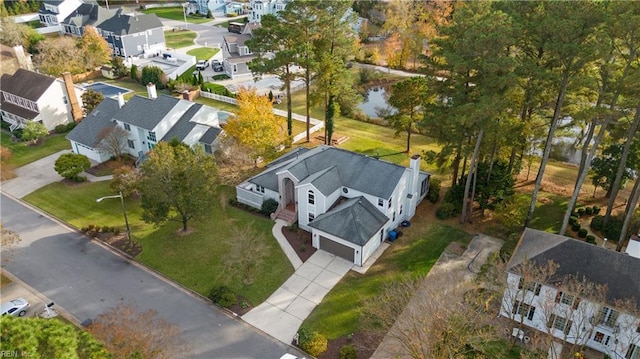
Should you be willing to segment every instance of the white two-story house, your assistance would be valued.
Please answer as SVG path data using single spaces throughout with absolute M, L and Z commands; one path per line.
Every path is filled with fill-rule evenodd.
M 271 163 L 265 171 L 236 186 L 237 201 L 259 209 L 265 200 L 271 198 L 278 202 L 277 216 L 290 223 L 297 221 L 299 227 L 312 233 L 313 246 L 342 257 L 361 267 L 388 236 L 389 231 L 398 227 L 402 221 L 410 220 L 415 213 L 417 205 L 423 200 L 429 189 L 429 174 L 419 171 L 420 156 L 413 156 L 409 168 L 330 146 L 320 146 L 312 149 L 298 148 Z
M 260 23 L 263 16 L 269 14 L 275 15 L 280 12 L 284 10 L 289 0 L 251 0 L 249 14 L 248 18 L 250 22 L 255 23 Z
M 58 125 L 80 120 L 82 116 L 81 101 L 81 96 L 84 90 L 72 83 L 71 76 L 68 72 L 63 80 L 23 69 L 18 69 L 13 75 L 3 74 L 0 80 L 1 85 L 0 90 L 2 96 L 0 104 L 0 109 L 2 120 L 10 124 L 12 131 L 23 127 L 30 121 L 42 123 L 48 131 L 52 131 Z
M 640 320 L 638 302 L 640 298 L 640 259 L 626 254 L 610 250 L 571 238 L 526 228 L 507 266 L 507 284 L 504 292 L 500 314 L 513 320 L 515 328 L 521 328 L 523 338 L 534 334 L 531 330 L 560 344 L 577 347 L 578 352 L 583 345 L 613 358 L 640 359 Z M 547 267 L 549 262 L 558 267 L 550 271 L 538 269 Z
M 42 24 L 46 26 L 58 26 L 74 11 L 83 3 L 82 0 L 43 0 L 39 12 L 39 19 Z
M 148 97 L 135 95 L 126 104 L 121 94 L 117 99 L 107 98 L 67 135 L 67 139 L 71 142 L 72 149 L 75 153 L 82 154 L 94 161 L 100 163 L 109 159 L 110 155 L 102 150 L 100 144 L 102 131 L 117 126 L 125 130 L 127 134 L 126 141 L 126 153 L 138 159 L 142 158 L 160 141 L 170 141 L 176 139 L 190 146 L 201 146 L 206 153 L 213 153 L 218 141 L 218 137 L 221 132 L 220 123 L 220 111 L 214 108 L 175 97 L 165 95 L 157 96 L 154 84 L 147 85 Z

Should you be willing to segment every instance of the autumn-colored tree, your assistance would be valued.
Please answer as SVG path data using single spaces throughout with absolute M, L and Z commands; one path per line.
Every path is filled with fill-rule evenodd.
M 238 95 L 238 110 L 235 117 L 231 118 L 227 123 L 224 128 L 226 135 L 231 137 L 237 141 L 237 143 L 249 149 L 252 155 L 253 160 L 256 161 L 260 158 L 269 158 L 273 157 L 286 138 L 286 123 L 283 119 L 274 115 L 273 111 L 273 107 L 267 96 L 259 96 L 254 89 L 242 89 Z
M 11 260 L 12 256 L 12 252 L 15 245 L 19 243 L 21 239 L 18 234 L 8 229 L 1 224 L 0 225 L 0 245 L 3 251 L 2 260 L 2 266 L 6 265 L 7 262 Z
M 129 132 L 123 128 L 118 126 L 103 129 L 99 132 L 96 139 L 97 142 L 96 149 L 113 157 L 117 160 L 120 161 L 126 152 L 128 145 L 128 138 Z
M 109 351 L 117 358 L 144 358 L 165 359 L 181 357 L 187 357 L 190 349 L 181 336 L 179 326 L 169 322 L 159 317 L 157 312 L 151 309 L 143 312 L 138 309 L 134 305 L 121 303 L 98 316 L 87 328 L 90 333 L 104 344 Z
M 244 284 L 248 285 L 253 284 L 254 276 L 262 267 L 264 260 L 269 256 L 269 246 L 266 244 L 264 236 L 253 229 L 252 225 L 246 225 L 241 227 L 235 226 L 233 233 L 234 240 L 229 243 L 228 252 L 225 253 L 224 259 L 225 265 L 229 270 L 224 272 L 235 274 L 237 279 L 242 280 Z
M 148 157 L 141 166 L 141 172 L 142 176 L 139 185 L 141 196 L 141 205 L 144 211 L 142 217 L 144 221 L 158 225 L 170 220 L 176 220 L 182 224 L 182 233 L 188 232 L 187 223 L 194 218 L 201 218 L 211 213 L 211 209 L 216 204 L 217 180 L 217 170 L 214 156 L 206 155 L 200 146 L 193 149 L 181 143 L 174 143 L 160 142 L 148 153 Z M 173 218 L 173 213 L 177 213 L 177 219 Z
M 123 196 L 128 197 L 135 194 L 139 194 L 139 185 L 140 175 L 139 171 L 135 168 L 128 166 L 121 166 L 123 167 L 116 168 L 113 172 L 113 178 L 109 185 L 110 188 L 113 193 L 122 193 Z
M 85 117 L 94 110 L 104 99 L 104 95 L 100 92 L 96 91 L 90 88 L 82 94 L 81 97 L 83 104 L 83 113 Z
M 84 72 L 85 68 L 83 59 L 84 55 L 82 49 L 77 46 L 77 40 L 71 37 L 66 37 L 48 38 L 43 41 L 39 42 L 36 46 L 37 53 L 34 57 L 34 64 L 40 71 L 53 76 L 58 76 L 67 71 L 73 74 L 78 74 Z
M 99 35 L 94 27 L 90 26 L 85 26 L 81 41 L 81 46 L 84 53 L 84 58 L 83 58 L 86 70 L 90 70 L 94 68 L 102 65 L 108 62 L 111 57 L 112 51 L 105 39 Z
M 39 34 L 36 30 L 24 24 L 20 24 L 7 17 L 3 17 L 0 21 L 0 27 L 3 29 L 0 32 L 0 43 L 13 47 L 20 45 L 28 52 L 33 52 L 36 45 L 41 41 L 45 39 L 43 35 Z

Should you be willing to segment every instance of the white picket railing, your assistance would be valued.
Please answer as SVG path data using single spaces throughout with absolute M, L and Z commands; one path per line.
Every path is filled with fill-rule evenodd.
M 207 98 L 235 105 L 237 105 L 237 99 L 217 94 L 201 91 L 201 96 Z M 310 118 L 310 123 L 312 126 L 310 129 L 310 133 L 314 133 L 318 131 L 324 127 L 324 122 L 318 119 L 314 118 Z M 306 117 L 292 112 L 292 119 L 301 122 L 306 123 Z M 273 113 L 278 116 L 287 118 L 287 111 L 282 110 L 273 108 Z M 293 143 L 297 142 L 303 139 L 306 139 L 306 131 L 293 137 Z

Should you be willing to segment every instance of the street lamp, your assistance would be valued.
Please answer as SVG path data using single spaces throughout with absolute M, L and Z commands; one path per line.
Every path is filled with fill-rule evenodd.
M 182 5 L 183 9 L 183 13 L 185 25 L 185 30 L 189 29 L 187 27 L 186 13 L 186 9 L 188 5 L 188 3 L 183 3 Z
M 105 199 L 118 198 L 120 198 L 126 226 L 127 237 L 130 243 L 132 242 L 131 236 L 130 229 L 127 216 L 126 211 L 124 204 L 124 200 L 121 192 L 117 195 L 106 196 L 96 199 L 98 203 Z

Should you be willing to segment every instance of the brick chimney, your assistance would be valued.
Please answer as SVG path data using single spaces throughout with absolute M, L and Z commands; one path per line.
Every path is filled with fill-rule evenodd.
M 157 92 L 155 84 L 151 82 L 150 81 L 147 85 L 147 91 L 149 100 L 150 99 L 156 99 L 157 97 Z
M 82 119 L 83 115 L 82 109 L 80 107 L 78 99 L 75 90 L 71 74 L 70 72 L 65 72 L 62 74 L 65 86 L 65 87 L 71 108 L 71 112 L 74 122 L 78 122 Z

